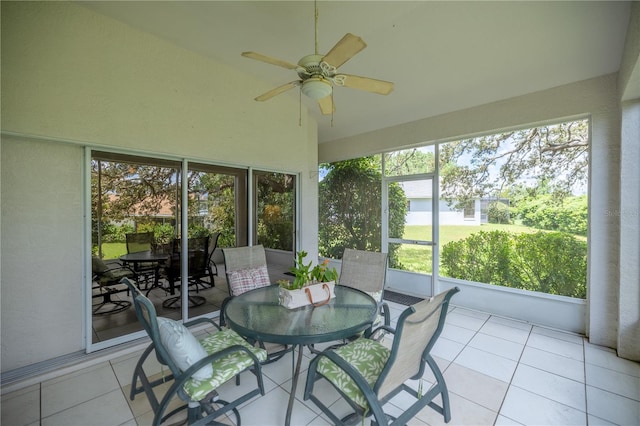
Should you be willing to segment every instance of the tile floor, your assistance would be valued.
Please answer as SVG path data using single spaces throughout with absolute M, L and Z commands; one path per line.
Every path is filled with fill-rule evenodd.
M 618 358 L 613 351 L 590 344 L 581 336 L 556 331 L 457 307 L 451 307 L 443 333 L 432 353 L 443 371 L 449 390 L 452 407 L 452 425 L 640 425 L 640 364 Z M 148 402 L 141 394 L 132 402 L 128 397 L 132 370 L 139 352 L 93 366 L 4 395 L 1 399 L 1 425 L 62 425 L 69 426 L 116 425 L 146 425 L 151 423 L 152 415 Z M 243 425 L 282 425 L 291 381 L 292 361 L 290 357 L 264 367 L 266 395 L 250 401 L 240 408 Z M 325 425 L 329 423 L 313 404 L 302 401 L 304 383 L 300 381 L 292 419 L 293 425 Z M 439 425 L 444 423 L 442 417 L 427 407 L 413 419 L 411 425 Z M 332 402 L 336 412 L 344 412 L 345 404 L 327 385 L 325 399 Z M 407 404 L 398 396 L 384 407 L 390 413 L 401 411 Z M 239 389 L 232 383 L 228 383 L 219 390 L 222 396 L 232 397 Z M 398 316 L 404 306 L 391 303 L 394 319 Z M 430 374 L 425 374 L 424 381 L 430 382 Z M 242 383 L 251 383 L 248 376 Z M 311 356 L 304 358 L 307 366 Z

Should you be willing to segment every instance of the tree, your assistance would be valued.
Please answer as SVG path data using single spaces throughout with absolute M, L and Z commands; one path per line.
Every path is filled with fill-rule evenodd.
M 414 148 L 385 154 L 385 176 L 401 176 L 428 173 L 433 173 L 435 170 L 435 158 L 433 152 L 425 151 L 420 148 Z
M 319 185 L 319 251 L 321 255 L 333 258 L 341 258 L 344 248 L 377 251 L 381 251 L 381 230 L 382 218 L 381 201 L 382 175 L 380 169 L 379 157 L 366 157 L 357 159 L 321 165 L 328 172 Z M 407 205 L 404 193 L 398 184 L 391 184 L 389 190 L 389 209 L 395 211 L 390 216 L 390 231 L 401 235 L 404 228 Z M 396 247 L 389 247 L 389 265 L 394 267 L 397 263 Z
M 442 144 L 440 153 L 441 169 L 441 196 L 458 210 L 471 200 L 489 196 L 496 196 L 504 190 L 518 182 L 526 182 L 528 186 L 535 187 L 544 182 L 552 182 L 557 196 L 567 196 L 574 192 L 574 188 L 586 188 L 588 168 L 588 120 L 575 121 L 485 136 Z
M 295 216 L 295 179 L 293 175 L 273 172 L 260 172 L 257 181 L 257 215 L 259 219 L 257 228 L 258 242 L 269 248 L 291 251 L 294 245 L 293 240 L 293 233 L 294 227 L 293 220 Z

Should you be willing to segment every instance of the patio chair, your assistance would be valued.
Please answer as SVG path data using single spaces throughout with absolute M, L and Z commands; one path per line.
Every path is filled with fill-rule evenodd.
M 213 286 L 213 276 L 209 267 L 209 236 L 204 237 L 196 237 L 188 239 L 188 285 L 194 287 L 197 293 L 199 291 L 199 286 Z M 181 281 L 181 239 L 178 238 L 173 240 L 173 249 L 171 257 L 165 270 L 166 277 L 169 282 L 171 287 L 175 289 L 175 283 Z M 188 295 L 189 302 L 192 307 L 200 305 L 205 302 L 205 297 Z M 166 300 L 163 306 L 168 308 L 179 307 L 180 297 L 174 297 Z
M 222 249 L 224 255 L 225 271 L 230 296 L 223 300 L 221 307 L 219 320 L 222 327 L 226 326 L 225 317 L 225 307 L 231 298 L 253 289 L 267 286 L 271 284 L 268 272 L 265 250 L 262 245 L 228 248 Z M 275 344 L 269 346 L 269 357 L 268 362 L 275 362 L 294 348 Z M 260 347 L 267 348 L 263 342 L 257 342 Z
M 151 251 L 154 243 L 154 232 L 146 232 L 144 233 L 129 233 L 125 234 L 127 253 L 136 253 L 140 252 Z M 139 283 L 142 282 L 148 283 L 150 279 L 154 278 L 158 265 L 152 262 L 146 263 L 141 263 L 140 262 L 133 264 L 132 268 L 139 275 Z
M 377 425 L 404 425 L 427 405 L 443 415 L 446 423 L 451 419 L 448 391 L 442 373 L 430 353 L 443 329 L 450 298 L 459 291 L 457 287 L 407 308 L 400 316 L 395 330 L 387 326 L 380 326 L 395 335 L 391 349 L 373 339 L 361 338 L 339 348 L 326 350 L 315 357 L 309 366 L 304 396 L 304 400 L 310 400 L 316 405 L 337 425 L 353 424 L 361 421 L 364 417 L 373 416 Z M 321 379 L 326 380 L 334 387 L 351 407 L 352 412 L 343 418 L 338 418 L 331 409 L 322 403 L 319 398 L 326 397 L 326 390 L 317 389 L 322 395 L 314 395 L 314 386 Z M 417 399 L 399 417 L 395 418 L 385 413 L 382 406 L 401 392 L 405 392 Z M 409 379 L 422 380 L 426 363 L 435 377 L 435 384 L 423 395 L 405 383 Z M 437 405 L 434 399 L 441 395 L 442 405 Z
M 136 280 L 137 276 L 135 272 L 129 268 L 118 264 L 109 266 L 103 260 L 96 256 L 92 256 L 92 299 L 101 299 L 98 303 L 92 305 L 92 311 L 93 315 L 105 315 L 118 313 L 128 309 L 131 305 L 131 301 L 114 299 L 112 296 L 118 293 L 128 292 L 128 288 L 120 283 L 121 278 L 131 278 Z
M 220 235 L 220 232 L 215 232 L 210 236 L 209 241 L 209 248 L 208 267 L 212 277 L 211 282 L 211 286 L 215 285 L 214 284 L 213 279 L 213 275 L 218 276 L 218 269 L 217 265 L 213 259 L 214 252 L 217 248 Z
M 339 284 L 358 289 L 365 292 L 375 299 L 379 307 L 380 315 L 374 324 L 374 327 L 382 323 L 386 326 L 390 326 L 390 313 L 389 306 L 383 302 L 383 295 L 386 277 L 387 261 L 387 253 L 360 250 L 345 248 L 342 257 L 342 263 L 339 278 Z
M 137 394 L 144 392 L 148 399 L 154 413 L 153 425 L 159 425 L 183 410 L 187 410 L 187 424 L 215 424 L 214 419 L 233 413 L 236 418 L 235 424 L 240 425 L 240 415 L 236 407 L 258 395 L 264 395 L 263 377 L 260 363 L 266 359 L 266 351 L 251 346 L 238 334 L 229 329 L 221 329 L 209 318 L 200 318 L 182 324 L 167 318 L 157 317 L 154 305 L 140 291 L 133 282 L 125 278 L 121 280 L 133 291 L 136 314 L 152 342 L 143 353 L 137 363 L 134 370 L 130 395 L 132 401 Z M 257 384 L 232 401 L 221 400 L 216 389 L 244 371 L 250 371 L 256 375 Z M 152 381 L 144 369 L 144 365 L 152 351 L 160 364 L 169 368 L 171 374 Z M 215 328 L 215 332 L 198 341 L 187 328 L 203 324 L 210 325 Z M 159 402 L 153 388 L 172 380 L 174 381 Z M 168 412 L 168 407 L 177 396 L 185 404 Z

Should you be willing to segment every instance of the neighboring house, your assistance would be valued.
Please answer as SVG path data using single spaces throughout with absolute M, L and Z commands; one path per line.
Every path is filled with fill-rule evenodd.
M 478 225 L 489 222 L 488 208 L 490 203 L 494 201 L 498 201 L 508 205 L 508 200 L 493 198 L 479 198 L 472 201 L 469 206 L 462 210 L 455 209 L 455 206 L 443 200 L 440 201 L 439 210 L 439 221 L 440 225 Z M 429 185 L 424 185 L 422 181 L 399 182 L 399 184 L 404 190 L 408 205 L 406 220 L 406 225 L 423 225 L 432 223 L 432 212 L 433 200 L 432 187 Z

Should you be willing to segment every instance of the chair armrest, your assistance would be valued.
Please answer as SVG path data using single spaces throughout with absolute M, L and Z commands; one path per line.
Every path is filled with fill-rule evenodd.
M 212 320 L 214 319 L 206 318 L 198 318 L 193 320 L 189 321 L 183 323 L 184 326 L 188 328 L 194 326 L 205 323 L 214 327 L 219 331 L 221 328 Z
M 383 301 L 380 305 L 380 309 L 384 318 L 384 326 L 390 327 L 390 309 L 387 303 Z
M 379 340 L 372 337 L 374 336 L 378 333 L 388 333 L 395 334 L 396 329 L 386 325 L 382 325 L 365 334 L 365 337 L 374 340 Z

